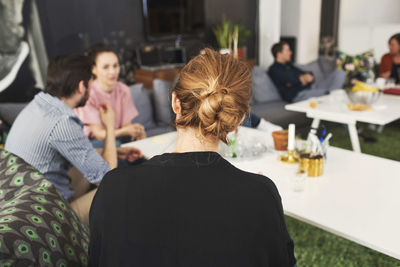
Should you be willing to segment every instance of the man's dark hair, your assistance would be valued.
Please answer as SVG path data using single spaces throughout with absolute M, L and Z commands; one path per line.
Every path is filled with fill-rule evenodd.
M 285 41 L 281 41 L 277 43 L 272 46 L 271 51 L 272 54 L 275 59 L 276 59 L 278 53 L 281 52 L 282 52 L 284 45 L 288 45 L 289 44 Z
M 95 64 L 97 56 L 101 53 L 106 52 L 111 52 L 115 54 L 118 58 L 117 54 L 114 49 L 107 45 L 103 43 L 99 43 L 92 45 L 88 50 L 88 55 L 90 58 L 94 63 Z
M 389 40 L 389 44 L 393 39 L 397 41 L 400 46 L 400 33 L 395 33 L 397 34 L 392 35 Z
M 45 92 L 50 94 L 59 98 L 64 97 L 69 97 L 73 95 L 76 91 L 78 87 L 80 81 L 83 81 L 86 87 L 88 87 L 88 82 L 92 77 L 92 73 L 91 69 L 93 64 L 91 60 L 88 56 L 80 55 L 65 55 L 63 56 L 57 56 L 51 60 L 48 66 L 47 72 Z

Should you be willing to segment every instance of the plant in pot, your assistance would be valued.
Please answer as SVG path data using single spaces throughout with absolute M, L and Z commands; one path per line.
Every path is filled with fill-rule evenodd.
M 251 31 L 246 29 L 241 23 L 233 23 L 226 18 L 227 17 L 223 15 L 221 24 L 213 28 L 213 32 L 219 45 L 221 54 L 229 53 L 233 52 L 234 58 L 245 59 L 246 57 L 246 50 L 245 43 L 247 38 L 251 35 Z
M 213 28 L 213 32 L 215 36 L 220 49 L 221 50 L 219 50 L 221 54 L 231 53 L 232 49 L 232 23 L 224 16 L 223 15 L 221 24 Z
M 251 34 L 251 31 L 245 28 L 243 24 L 239 23 L 238 23 L 234 25 L 236 25 L 238 29 L 237 28 L 238 34 L 238 58 L 241 59 L 246 59 L 247 57 L 247 51 L 246 42 L 248 38 Z

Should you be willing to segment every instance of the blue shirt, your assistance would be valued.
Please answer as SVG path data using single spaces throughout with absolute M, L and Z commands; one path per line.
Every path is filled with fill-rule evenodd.
M 282 98 L 283 99 L 288 102 L 293 102 L 293 100 L 301 90 L 309 89 L 311 84 L 303 85 L 302 84 L 299 78 L 300 75 L 306 73 L 289 62 L 285 64 L 280 63 L 275 61 L 270 67 L 268 71 L 268 74 L 276 86 Z
M 73 165 L 92 183 L 98 184 L 110 168 L 107 162 L 95 151 L 90 142 L 83 132 L 83 125 L 75 113 L 68 105 L 58 98 L 45 93 L 41 92 L 25 107 L 14 122 L 10 131 L 6 142 L 5 149 L 14 154 L 20 157 L 39 171 L 48 179 L 52 182 L 62 195 L 67 199 L 73 196 L 74 192 L 69 186 L 70 180 L 67 174 L 68 169 Z

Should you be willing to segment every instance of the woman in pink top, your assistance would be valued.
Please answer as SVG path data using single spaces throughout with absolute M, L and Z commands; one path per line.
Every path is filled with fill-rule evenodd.
M 95 80 L 90 88 L 89 98 L 85 106 L 81 108 L 75 109 L 78 116 L 84 124 L 84 130 L 86 135 L 91 139 L 102 141 L 105 137 L 106 132 L 101 122 L 98 109 L 102 104 L 107 103 L 112 107 L 115 113 L 115 134 L 120 144 L 122 137 L 127 141 L 145 138 L 146 134 L 143 126 L 139 124 L 130 122 L 139 114 L 133 103 L 131 96 L 129 87 L 123 83 L 118 81 L 120 70 L 119 60 L 115 52 L 109 47 L 103 44 L 98 44 L 90 47 L 89 54 L 92 58 L 94 63 L 92 71 L 95 76 Z M 97 147 L 101 146 L 101 142 L 92 142 Z

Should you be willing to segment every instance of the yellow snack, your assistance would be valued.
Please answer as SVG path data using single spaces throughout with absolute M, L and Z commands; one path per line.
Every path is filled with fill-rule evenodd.
M 372 107 L 370 105 L 354 103 L 351 103 L 347 104 L 348 109 L 352 110 L 353 111 L 357 111 L 372 110 Z
M 351 89 L 351 91 L 356 92 L 378 92 L 379 90 L 380 89 L 376 88 L 370 86 L 365 83 L 358 81 L 356 81 L 354 86 Z
M 316 108 L 317 106 L 317 102 L 311 101 L 310 103 L 309 101 L 309 106 L 312 108 Z

